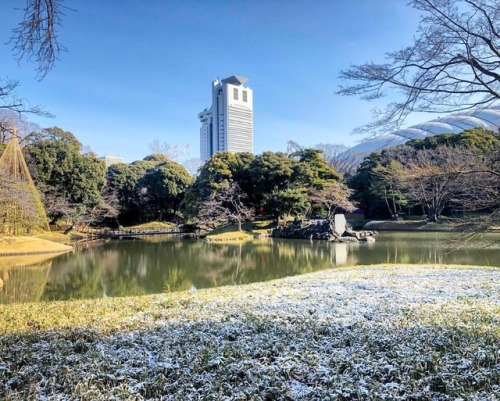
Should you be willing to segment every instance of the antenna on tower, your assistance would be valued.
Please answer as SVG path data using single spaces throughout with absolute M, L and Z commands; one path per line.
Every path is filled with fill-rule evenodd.
M 303 150 L 305 148 L 294 141 L 293 140 L 289 140 L 287 143 L 287 154 L 292 154 L 290 153 L 297 152 Z

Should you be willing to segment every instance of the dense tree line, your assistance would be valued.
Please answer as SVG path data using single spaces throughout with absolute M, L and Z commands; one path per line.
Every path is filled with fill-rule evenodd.
M 365 210 L 368 217 L 393 217 L 402 214 L 426 214 L 428 221 L 437 221 L 443 213 L 453 214 L 471 211 L 495 212 L 500 204 L 499 194 L 500 190 L 499 163 L 500 135 L 481 128 L 474 128 L 458 134 L 446 134 L 408 141 L 403 145 L 386 149 L 379 153 L 373 153 L 363 160 L 356 173 L 349 181 L 349 185 L 356 192 L 354 197 Z
M 171 220 L 179 215 L 180 208 L 184 193 L 194 179 L 184 167 L 161 155 L 152 155 L 131 164 L 117 164 L 107 170 L 103 161 L 92 152 L 87 152 L 72 133 L 53 127 L 29 133 L 22 138 L 24 155 L 35 183 L 42 196 L 47 215 L 51 223 L 64 222 L 72 227 L 76 225 L 111 225 L 139 223 L 155 220 Z M 5 146 L 0 144 L 0 154 Z
M 210 229 L 225 223 L 237 223 L 240 228 L 243 221 L 258 218 L 273 218 L 279 222 L 284 216 L 298 217 L 311 216 L 331 217 L 335 212 L 352 210 L 355 204 L 364 209 L 368 218 L 385 218 L 396 217 L 402 214 L 425 215 L 429 221 L 437 221 L 442 214 L 456 215 L 471 211 L 498 212 L 500 204 L 500 134 L 480 128 L 471 129 L 458 134 L 445 134 L 416 140 L 372 154 L 364 159 L 355 171 L 346 179 L 329 165 L 321 150 L 307 149 L 289 155 L 279 152 L 265 152 L 261 154 L 219 152 L 206 162 L 194 177 L 180 164 L 161 154 L 154 154 L 130 164 L 115 164 L 106 170 L 104 162 L 91 152 L 85 152 L 80 142 L 70 132 L 54 127 L 29 133 L 23 139 L 25 157 L 52 223 L 63 221 L 71 224 L 123 226 L 154 221 L 181 221 L 197 223 Z
M 30 135 L 24 148 L 26 161 L 30 167 L 32 176 L 43 196 L 43 200 L 47 214 L 52 223 L 62 220 L 69 222 L 73 225 L 86 221 L 92 210 L 101 205 L 103 200 L 101 195 L 106 183 L 105 176 L 105 167 L 102 161 L 92 152 L 82 153 L 82 145 L 73 134 L 56 127 L 42 130 L 39 134 Z
M 266 152 L 257 156 L 247 153 L 234 154 L 227 152 L 217 153 L 201 167 L 196 178 L 188 173 L 184 167 L 161 154 L 154 154 L 130 164 L 115 164 L 106 170 L 103 161 L 91 152 L 84 152 L 82 145 L 70 132 L 54 127 L 26 135 L 24 152 L 33 177 L 42 194 L 47 213 L 52 223 L 64 221 L 74 225 L 128 225 L 153 221 L 184 221 L 195 222 L 212 227 L 229 222 L 241 223 L 256 216 L 279 219 L 286 215 L 297 216 L 314 214 L 327 216 L 339 208 L 348 211 L 354 207 L 349 201 L 350 191 L 342 182 L 342 178 L 327 162 L 319 150 L 307 149 L 288 156 L 283 153 Z
M 165 156 L 158 154 L 153 154 L 140 161 L 136 161 L 130 164 L 117 164 L 110 167 L 107 173 L 108 189 L 118 201 L 120 210 L 120 222 L 124 224 L 139 223 L 157 220 L 174 220 L 179 216 L 181 204 L 185 193 L 194 179 L 181 164 L 170 160 Z
M 202 166 L 195 182 L 187 191 L 185 201 L 186 215 L 205 225 L 209 225 L 217 219 L 227 222 L 231 221 L 241 223 L 242 218 L 257 216 L 274 218 L 278 220 L 285 216 L 299 216 L 319 214 L 325 216 L 337 209 L 350 210 L 355 207 L 349 201 L 350 191 L 342 182 L 342 177 L 331 167 L 321 155 L 321 151 L 314 149 L 307 149 L 290 155 L 279 152 L 265 152 L 257 156 L 247 153 L 234 154 L 227 152 L 220 152 L 216 154 Z

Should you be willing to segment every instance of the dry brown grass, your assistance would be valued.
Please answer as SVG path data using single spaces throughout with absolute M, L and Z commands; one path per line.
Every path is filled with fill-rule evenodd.
M 55 253 L 70 252 L 73 248 L 70 246 L 35 237 L 20 237 L 0 236 L 0 256 L 25 255 L 32 254 Z

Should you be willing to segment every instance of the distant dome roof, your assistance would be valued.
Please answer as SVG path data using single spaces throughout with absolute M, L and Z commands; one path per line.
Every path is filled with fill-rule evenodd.
M 420 123 L 407 128 L 400 129 L 389 134 L 385 134 L 372 138 L 367 139 L 346 151 L 347 153 L 355 155 L 359 157 L 363 157 L 372 152 L 379 151 L 388 147 L 399 145 L 411 139 L 418 139 L 448 133 L 452 133 L 457 134 L 465 130 L 473 128 L 480 127 L 496 132 L 500 132 L 500 106 L 483 109 L 478 109 L 455 114 L 445 117 L 432 120 L 424 123 Z

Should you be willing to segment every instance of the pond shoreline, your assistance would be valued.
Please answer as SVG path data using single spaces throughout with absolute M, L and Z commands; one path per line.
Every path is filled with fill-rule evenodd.
M 0 257 L 9 256 L 34 255 L 49 254 L 64 253 L 73 251 L 73 247 L 71 246 L 32 236 L 19 236 L 15 237 L 11 236 L 2 236 L 0 238 Z
M 493 400 L 500 389 L 500 356 L 497 345 L 500 340 L 500 269 L 494 267 L 379 265 L 339 268 L 261 283 L 151 296 L 0 306 L 0 384 L 0 396 L 15 400 L 37 397 L 85 398 L 99 400 L 132 398 L 137 399 L 242 399 L 365 399 L 446 399 Z
M 427 232 L 453 232 L 466 234 L 470 232 L 471 223 L 464 224 L 452 223 L 431 223 L 423 221 L 401 220 L 372 220 L 363 225 L 363 229 L 374 229 L 380 231 L 411 231 L 420 232 L 418 231 Z M 500 234 L 500 229 L 496 228 L 491 228 L 489 229 L 480 231 L 477 233 L 496 233 Z
M 80 243 L 74 246 L 74 251 L 63 254 L 45 254 L 41 256 L 13 256 L 0 258 L 0 275 L 1 283 L 0 304 L 7 303 L 77 299 L 95 299 L 103 297 L 131 296 L 163 293 L 167 291 L 183 291 L 192 288 L 199 289 L 272 280 L 295 275 L 345 266 L 380 264 L 436 264 L 498 265 L 500 249 L 500 237 L 496 234 L 481 234 L 464 242 L 464 237 L 458 234 L 440 233 L 417 233 L 386 231 L 379 234 L 375 243 L 337 244 L 326 241 L 318 241 L 264 238 L 241 242 L 211 242 L 195 239 L 148 237 L 126 241 L 111 240 Z
M 470 234 L 471 223 L 430 223 L 423 220 L 371 220 L 364 223 L 360 224 L 360 220 L 350 220 L 346 220 L 357 230 L 395 231 L 416 232 L 442 232 Z M 272 233 L 277 227 L 276 225 L 267 230 L 259 230 L 255 232 L 251 230 L 245 230 L 239 231 L 233 227 L 233 229 L 227 229 L 221 234 L 216 229 L 213 233 L 209 233 L 202 236 L 207 242 L 220 243 L 229 243 L 246 242 L 256 238 L 260 238 L 273 237 Z M 487 230 L 482 230 L 477 233 L 481 234 L 488 233 L 496 234 L 500 234 L 500 228 L 493 227 Z M 303 239 L 326 240 L 326 238 L 313 237 L 301 238 Z

